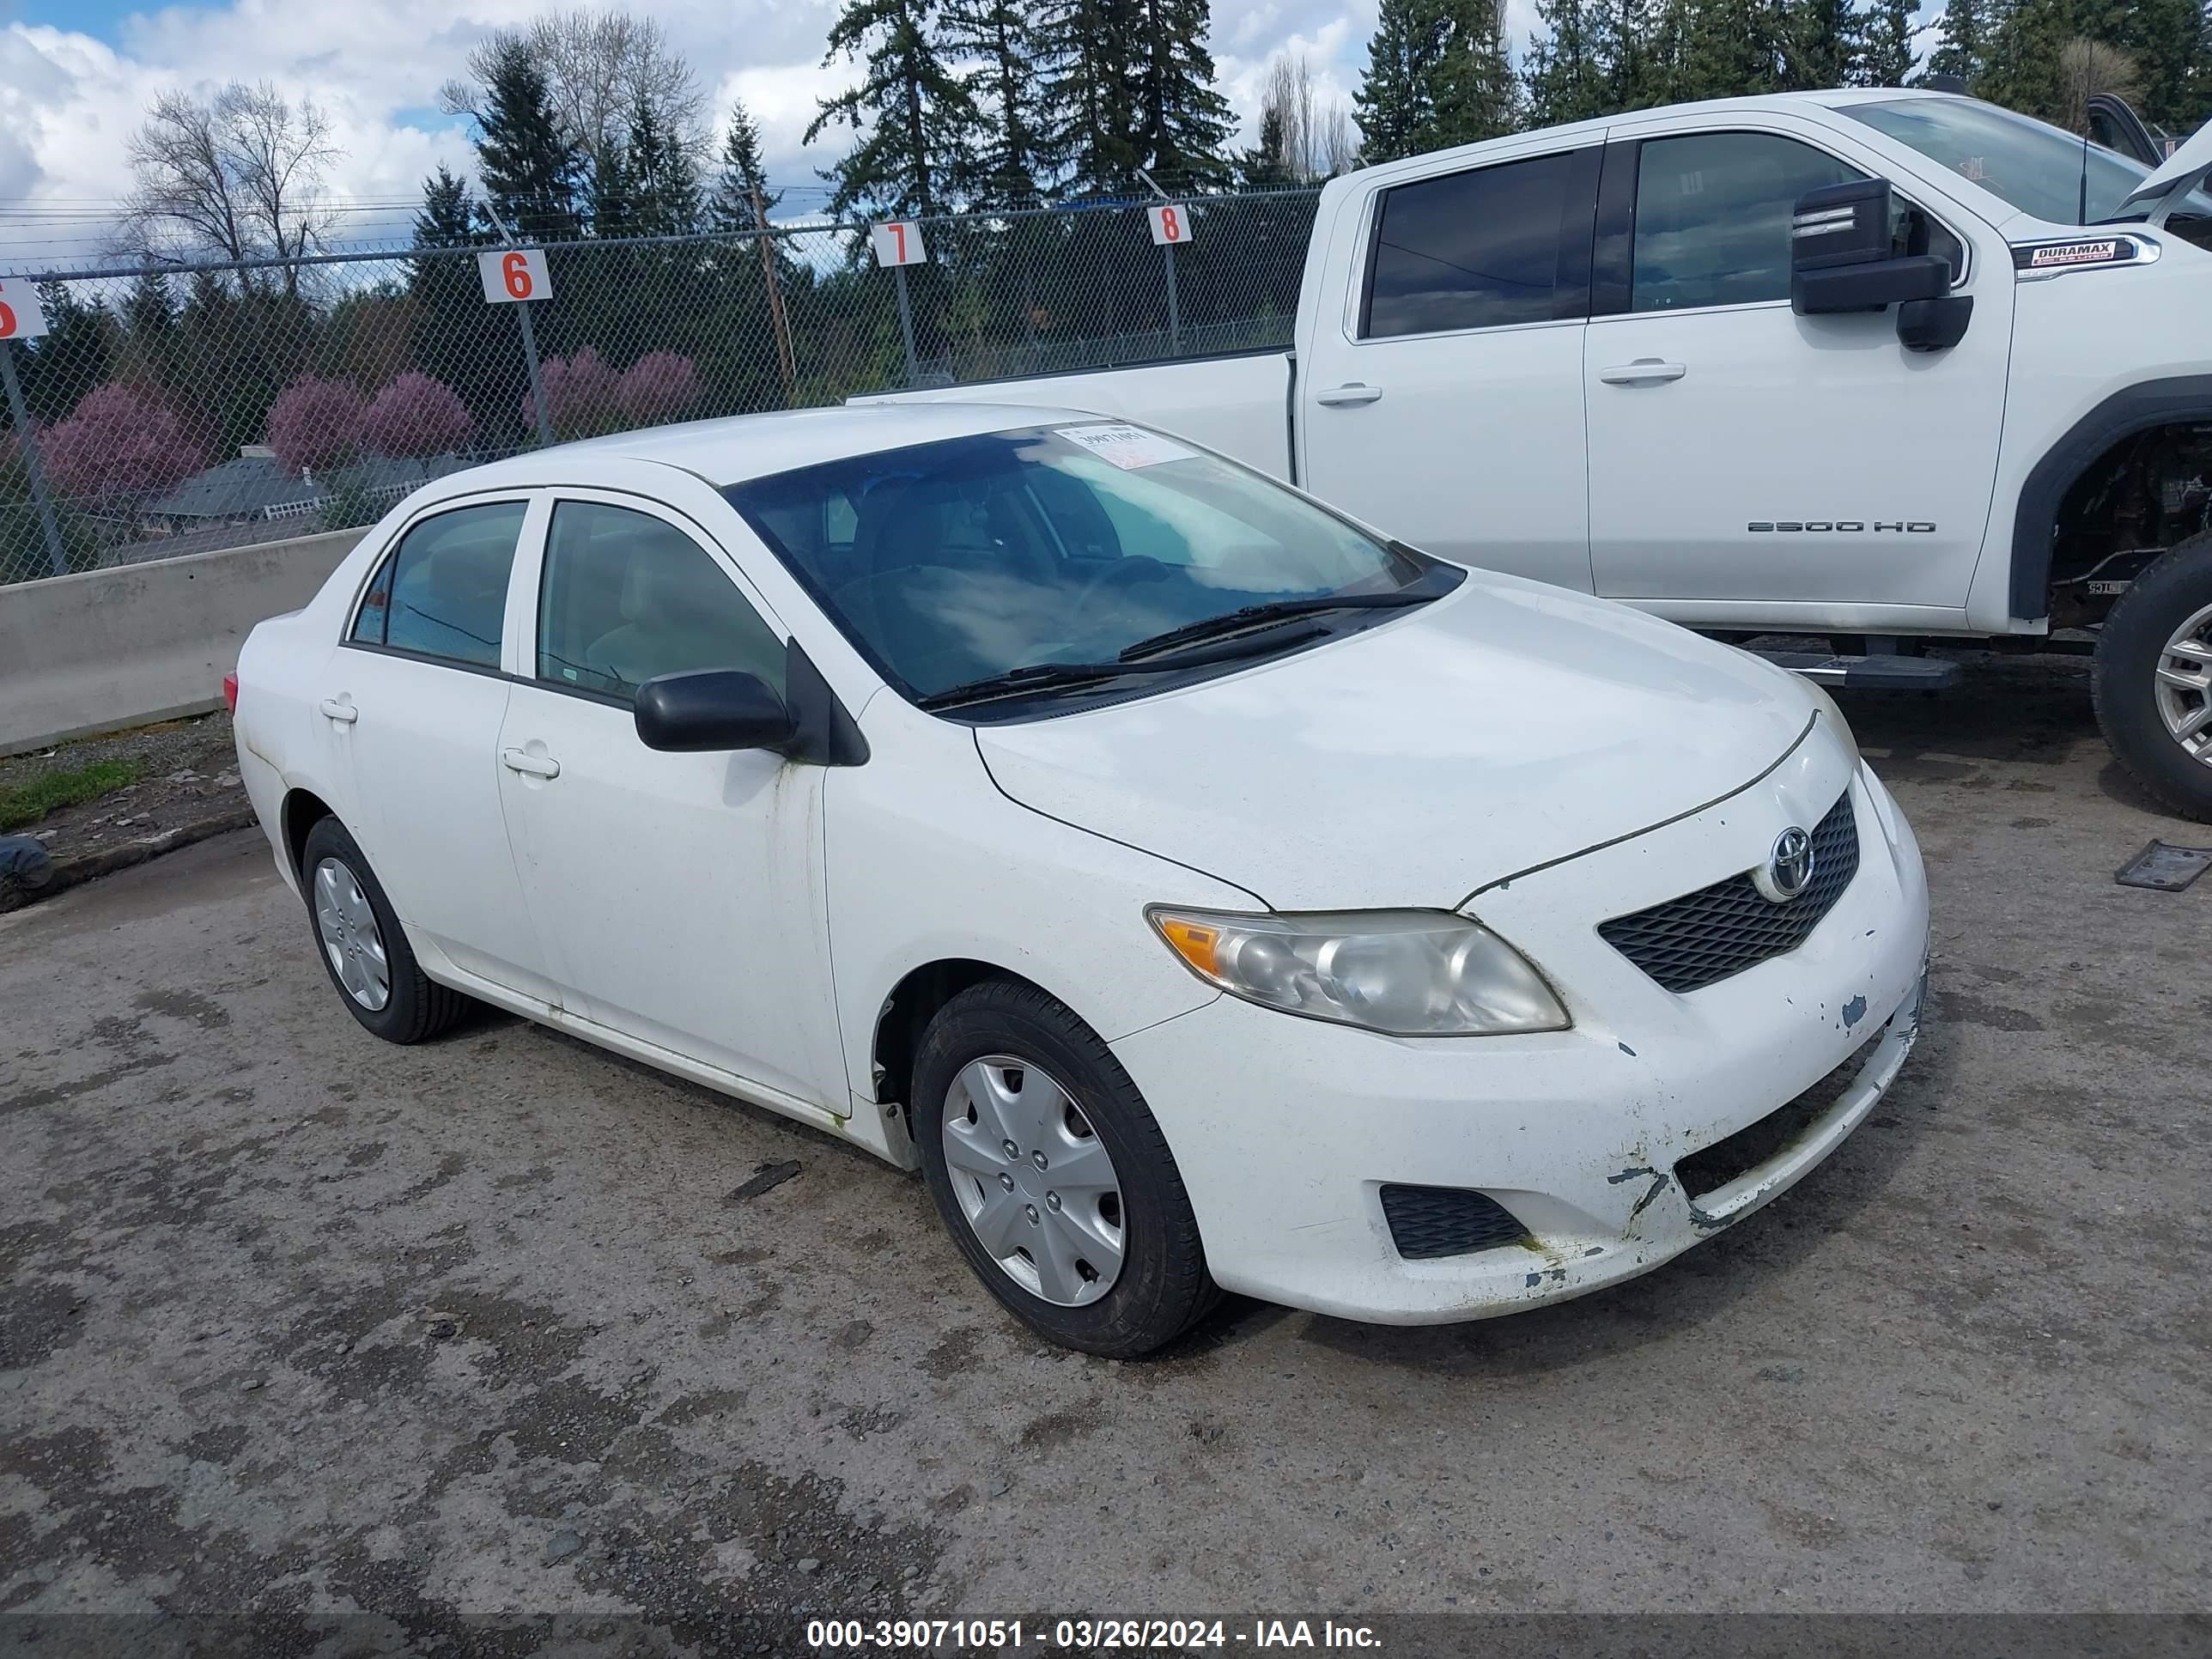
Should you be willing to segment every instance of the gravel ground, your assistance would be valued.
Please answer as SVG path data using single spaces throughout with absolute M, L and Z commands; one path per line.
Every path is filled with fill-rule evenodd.
M 2180 896 L 2118 888 L 2112 872 L 2148 839 L 2212 840 L 2148 808 L 2101 749 L 2075 664 L 1978 658 L 1955 696 L 1848 705 L 1923 841 L 1936 892 L 1935 1003 L 1927 1036 L 1893 1097 L 1831 1162 L 1776 1205 L 1645 1279 L 1560 1307 L 1464 1328 L 1388 1331 L 1237 1302 L 1166 1358 L 1126 1366 L 1052 1351 L 1000 1316 L 970 1280 L 917 1183 L 817 1135 L 520 1022 L 488 1015 L 420 1049 L 380 1048 L 339 1011 L 258 836 L 235 834 L 0 919 L 0 1614 L 255 1617 L 238 1650 L 321 1652 L 295 1621 L 323 1612 L 424 1648 L 798 1651 L 808 1613 L 1431 1615 L 1553 1612 L 2199 1613 L 2212 1598 L 2212 1291 L 2207 1291 L 2212 879 Z
M 72 770 L 101 760 L 135 762 L 140 769 L 138 782 L 94 800 L 51 812 L 34 823 L 10 832 L 42 840 L 57 862 L 248 805 L 237 768 L 229 716 L 221 712 L 63 744 L 55 749 L 0 759 L 0 789 L 25 783 L 42 773 Z

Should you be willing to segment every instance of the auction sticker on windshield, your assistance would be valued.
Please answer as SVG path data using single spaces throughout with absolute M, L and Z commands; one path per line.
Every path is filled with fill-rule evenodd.
M 1079 445 L 1123 470 L 1134 470 L 1173 461 L 1194 458 L 1198 453 L 1158 434 L 1133 426 L 1118 423 L 1058 428 L 1058 435 Z

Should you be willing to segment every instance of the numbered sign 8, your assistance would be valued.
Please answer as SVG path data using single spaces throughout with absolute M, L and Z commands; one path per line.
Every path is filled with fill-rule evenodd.
M 895 267 L 927 262 L 927 256 L 920 224 L 916 222 L 887 222 L 870 226 L 872 246 L 879 267 Z
M 499 249 L 479 252 L 477 261 L 484 300 L 490 304 L 550 299 L 551 287 L 543 250 L 534 249 Z
M 1182 204 L 1159 204 L 1147 209 L 1152 241 L 1157 245 L 1168 246 L 1188 244 L 1194 240 L 1188 206 Z
M 0 340 L 28 340 L 41 337 L 47 332 L 47 325 L 35 287 L 20 279 L 0 283 Z

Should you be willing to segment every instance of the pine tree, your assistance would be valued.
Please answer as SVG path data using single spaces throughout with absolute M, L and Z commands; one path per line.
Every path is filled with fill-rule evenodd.
M 1476 142 L 1514 131 L 1519 122 L 1519 84 L 1513 73 L 1504 33 L 1503 7 L 1495 0 L 1445 0 L 1444 9 L 1450 26 L 1450 40 L 1436 77 L 1436 105 L 1425 148 L 1436 149 Z
M 122 316 L 127 333 L 136 341 L 149 343 L 166 337 L 174 330 L 178 319 L 178 307 L 167 275 L 158 271 L 145 271 L 134 282 L 122 306 Z
M 573 235 L 577 225 L 579 158 L 553 118 L 545 77 L 526 46 L 517 40 L 500 52 L 486 88 L 486 108 L 480 113 L 476 146 L 480 178 L 490 205 L 520 236 L 534 239 Z
M 824 64 L 842 57 L 865 64 L 860 84 L 822 104 L 803 137 L 810 143 L 830 125 L 848 125 L 855 131 L 855 147 L 825 175 L 836 184 L 829 210 L 837 216 L 859 209 L 895 215 L 935 214 L 951 206 L 964 170 L 964 143 L 976 120 L 967 88 L 945 61 L 934 36 L 939 0 L 849 0 L 830 33 Z
M 1376 25 L 1369 42 L 1369 62 L 1354 98 L 1355 117 L 1363 134 L 1363 155 L 1370 162 L 1399 159 L 1428 147 L 1424 140 L 1435 115 L 1435 78 L 1450 39 L 1448 20 L 1437 0 L 1382 0 Z
M 1129 70 L 1138 53 L 1136 10 L 1130 0 L 1066 0 L 1043 15 L 1039 28 L 1047 47 L 1042 92 L 1046 148 L 1062 161 L 1067 185 L 1079 193 L 1125 193 L 1137 188 L 1134 170 L 1144 163 L 1134 137 L 1137 124 L 1133 77 Z
M 1030 10 L 1016 0 L 945 0 L 939 28 L 943 50 L 953 58 L 973 61 L 976 66 L 968 78 L 969 96 L 975 114 L 975 130 L 968 141 L 968 193 L 975 204 L 994 206 L 1032 205 L 1054 167 L 1044 137 L 1048 125 L 1043 82 L 1036 71 L 1042 46 Z
M 1928 72 L 1932 75 L 1954 76 L 1971 85 L 1979 77 L 1985 63 L 1987 46 L 1987 26 L 1984 0 L 1948 0 L 1940 24 L 1937 46 L 1928 61 Z
M 467 246 L 481 240 L 477 209 L 465 179 L 456 175 L 441 163 L 435 176 L 424 181 L 424 200 L 413 224 L 413 245 L 417 247 L 448 247 Z
M 2181 133 L 2191 131 L 2203 120 L 2208 100 L 2212 100 L 2212 42 L 2208 42 L 2206 12 L 2200 0 L 2136 0 L 2126 8 L 2119 38 L 2113 42 L 2130 52 L 2136 66 L 2137 87 L 2132 101 L 2146 118 Z
M 1136 142 L 1146 171 L 1171 192 L 1224 183 L 1231 173 L 1224 146 L 1235 128 L 1231 106 L 1213 87 L 1214 64 L 1206 41 L 1210 24 L 1210 0 L 1131 0 L 1138 14 L 1138 36 L 1144 48 L 1135 65 Z
M 1851 0 L 1796 0 L 1780 12 L 1781 86 L 1785 90 L 1833 88 L 1853 82 L 1873 15 L 1859 13 Z
M 1534 126 L 1564 125 L 1609 112 L 1604 68 L 1599 54 L 1600 43 L 1593 27 L 1589 0 L 1537 0 L 1540 28 L 1528 43 L 1523 78 L 1529 124 Z
M 665 125 L 650 98 L 641 94 L 634 100 L 629 114 L 624 168 L 631 197 L 627 219 L 632 234 L 687 235 L 699 228 L 702 205 L 696 168 L 689 149 Z
M 1780 20 L 1766 0 L 1686 0 L 1679 6 L 1680 40 L 1674 100 L 1678 101 L 1740 96 L 1775 91 L 1782 83 Z
M 1982 72 L 1973 83 L 1976 94 L 2027 114 L 2062 121 L 2065 118 L 2065 99 L 2059 64 L 2065 43 L 2076 35 L 2072 0 L 2015 0 L 1993 20 Z
M 1281 110 L 1270 106 L 1263 112 L 1257 145 L 1237 159 L 1237 173 L 1243 188 L 1255 191 L 1282 189 L 1297 182 L 1286 155 L 1285 125 Z
M 733 100 L 720 159 L 720 167 L 704 205 L 705 222 L 711 229 L 725 233 L 757 230 L 781 201 L 780 194 L 769 190 L 760 153 L 758 128 L 742 100 Z
M 1915 0 L 1878 0 L 1863 19 L 1860 36 L 1851 69 L 1851 77 L 1856 84 L 1872 87 L 1904 87 L 1915 68 Z

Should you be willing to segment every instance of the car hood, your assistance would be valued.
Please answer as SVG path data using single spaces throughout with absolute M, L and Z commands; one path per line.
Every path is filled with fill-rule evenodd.
M 1445 599 L 1350 637 L 1200 684 L 1068 716 L 976 728 L 978 749 L 1000 789 L 1029 808 L 1233 882 L 1279 910 L 1456 906 L 1484 885 L 1665 823 L 1732 793 L 1768 771 L 1802 738 L 1817 705 L 1804 684 L 1776 666 L 1624 606 L 1518 579 L 1478 572 Z

